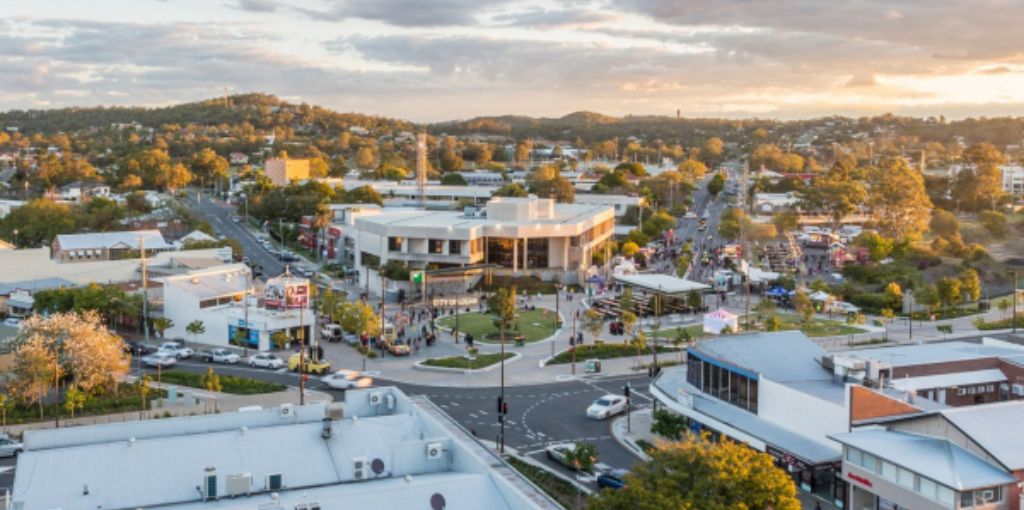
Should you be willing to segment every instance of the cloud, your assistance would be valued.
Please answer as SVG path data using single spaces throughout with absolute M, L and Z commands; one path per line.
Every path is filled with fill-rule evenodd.
M 426 2 L 419 0 L 341 0 L 332 2 L 324 9 L 301 8 L 297 9 L 317 21 L 337 21 L 354 18 L 378 21 L 392 25 L 403 27 L 430 27 L 468 25 L 476 25 L 477 17 L 491 8 L 508 4 L 512 0 L 433 0 Z
M 620 16 L 611 12 L 597 11 L 590 11 L 582 9 L 571 9 L 551 10 L 535 9 L 528 11 L 500 14 L 493 17 L 492 21 L 500 25 L 543 29 L 552 28 L 557 28 L 613 22 Z
M 874 75 L 869 73 L 864 74 L 854 74 L 845 84 L 846 87 L 869 87 L 877 85 L 877 81 Z
M 235 7 L 242 10 L 251 12 L 262 13 L 275 12 L 280 6 L 275 1 L 269 0 L 238 0 L 237 4 Z

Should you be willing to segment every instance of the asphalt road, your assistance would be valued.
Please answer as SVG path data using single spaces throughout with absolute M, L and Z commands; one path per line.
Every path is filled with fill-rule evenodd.
M 209 196 L 203 195 L 197 206 L 195 195 L 189 195 L 189 205 L 200 213 L 204 219 L 212 225 L 216 232 L 241 243 L 245 255 L 253 263 L 263 267 L 263 278 L 279 275 L 284 271 L 285 264 L 263 248 L 258 242 L 255 236 L 241 223 L 236 223 L 232 218 L 235 213 L 235 208 L 213 200 Z
M 599 454 L 598 461 L 615 468 L 631 468 L 639 459 L 614 440 L 610 430 L 610 421 L 597 421 L 585 417 L 585 410 L 597 398 L 608 393 L 621 394 L 627 381 L 631 384 L 634 409 L 651 405 L 646 374 L 617 377 L 581 379 L 539 385 L 506 387 L 506 396 L 510 410 L 506 426 L 506 446 L 513 448 L 568 475 L 572 472 L 547 458 L 543 450 L 547 445 L 562 442 L 585 442 L 595 444 Z M 467 388 L 422 386 L 377 379 L 374 383 L 379 386 L 398 386 L 405 394 L 426 396 L 465 428 L 476 433 L 483 440 L 496 441 L 500 427 L 497 420 L 498 388 Z M 251 368 L 243 364 L 236 365 L 214 365 L 218 373 L 254 378 L 294 386 L 298 386 L 298 375 L 284 369 L 272 370 Z M 192 359 L 180 361 L 173 370 L 203 373 L 210 364 Z M 340 399 L 344 392 L 327 387 L 311 376 L 307 388 L 330 393 Z M 155 380 L 155 370 L 145 369 Z M 591 480 L 582 478 L 591 485 Z

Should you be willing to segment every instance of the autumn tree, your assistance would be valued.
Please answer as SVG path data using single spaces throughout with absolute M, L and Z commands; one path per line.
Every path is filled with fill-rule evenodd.
M 371 306 L 367 303 L 359 301 L 344 301 L 340 307 L 339 324 L 345 331 L 360 335 L 377 336 L 380 332 L 380 319 Z
M 649 510 L 682 509 L 719 510 L 750 509 L 799 510 L 801 506 L 791 477 L 776 466 L 771 456 L 725 438 L 720 442 L 688 434 L 680 442 L 661 442 L 657 448 L 649 452 L 652 461 L 638 464 L 626 478 L 627 490 L 603 491 L 593 496 L 587 504 L 590 510 Z
M 34 335 L 23 340 L 14 352 L 14 362 L 12 368 L 14 380 L 10 387 L 13 394 L 28 404 L 38 404 L 40 420 L 43 418 L 43 400 L 53 387 L 60 374 L 56 353 L 49 348 L 50 340 L 38 335 Z
M 356 164 L 359 168 L 366 169 L 372 168 L 375 160 L 375 155 L 373 149 L 370 147 L 361 147 L 356 154 Z
M 689 159 L 678 165 L 676 170 L 681 176 L 684 182 L 692 184 L 702 179 L 707 173 L 708 169 L 705 164 L 697 160 Z
M 43 346 L 60 359 L 60 373 L 69 374 L 73 385 L 86 392 L 91 392 L 116 390 L 117 383 L 128 372 L 129 362 L 123 350 L 123 339 L 109 331 L 97 311 L 87 311 L 80 313 L 56 313 L 45 318 L 37 315 L 26 319 L 13 344 L 31 343 L 34 338 L 44 338 Z
M 700 150 L 700 158 L 703 163 L 709 167 L 713 168 L 718 166 L 724 158 L 724 143 L 719 137 L 712 137 L 705 141 Z
M 961 280 L 951 277 L 945 277 L 940 279 L 936 283 L 936 287 L 943 307 L 947 308 L 960 302 L 961 298 Z
M 793 296 L 792 301 L 794 308 L 800 317 L 802 322 L 808 322 L 813 318 L 814 312 L 814 306 L 807 293 L 802 289 L 796 291 Z
M 214 183 L 228 179 L 229 164 L 227 160 L 218 154 L 211 148 L 205 148 L 193 155 L 189 163 L 189 167 L 194 176 L 203 183 Z
M 960 224 L 955 214 L 945 210 L 936 208 L 932 213 L 932 217 L 930 223 L 930 228 L 932 233 L 937 236 L 944 237 L 948 237 L 959 236 L 960 232 Z
M 884 235 L 892 239 L 918 239 L 927 229 L 933 206 L 925 190 L 923 177 L 919 172 L 909 167 L 903 158 L 884 157 L 880 163 L 880 167 L 869 172 L 870 180 L 870 191 L 868 195 L 868 203 L 871 209 L 871 224 Z
M 819 210 L 825 212 L 830 218 L 833 231 L 838 231 L 841 226 L 844 217 L 855 212 L 865 201 L 867 194 L 863 184 L 860 180 L 853 177 L 852 172 L 848 165 L 838 162 L 827 173 L 814 179 L 813 185 L 800 189 L 799 195 L 804 208 L 811 210 Z
M 972 268 L 965 268 L 960 274 L 958 278 L 960 282 L 960 291 L 965 298 L 970 301 L 978 301 L 981 296 L 981 283 L 978 271 Z

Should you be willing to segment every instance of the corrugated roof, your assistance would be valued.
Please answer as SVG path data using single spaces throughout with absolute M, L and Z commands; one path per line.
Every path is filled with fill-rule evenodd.
M 699 290 L 710 289 L 709 285 L 684 279 L 662 274 L 636 274 L 634 275 L 615 275 L 613 278 L 617 281 L 628 285 L 645 288 L 654 291 L 659 291 L 666 294 L 675 294 L 688 292 L 692 290 Z
M 960 372 L 918 377 L 898 378 L 892 381 L 893 388 L 902 391 L 916 391 L 924 389 L 945 388 L 956 386 L 1003 382 L 1007 380 L 1006 376 L 1000 369 L 986 369 L 966 372 Z
M 55 277 L 21 281 L 6 283 L 0 283 L 0 295 L 8 295 L 16 290 L 21 289 L 28 290 L 33 292 L 41 290 L 55 289 L 56 288 L 77 286 L 75 282 L 63 278 Z
M 837 353 L 844 355 L 879 361 L 897 367 L 939 363 L 963 360 L 1010 356 L 1019 356 L 1024 354 L 1024 348 L 1019 349 L 959 341 L 941 342 L 914 345 L 905 345 L 844 351 Z
M 250 269 L 243 263 L 216 267 L 211 270 L 199 270 L 185 275 L 165 277 L 164 282 L 166 286 L 178 288 L 200 299 L 219 297 L 246 292 L 247 286 L 251 286 L 251 276 L 247 281 L 247 276 L 250 275 Z
M 820 360 L 824 353 L 820 346 L 809 339 L 800 331 L 779 331 L 781 332 L 758 333 L 724 336 L 702 341 L 690 349 L 699 355 L 710 356 L 718 360 L 759 374 L 775 382 L 784 383 L 814 381 L 832 381 L 832 375 L 821 367 Z
M 161 233 L 157 230 L 142 230 L 138 231 L 112 232 L 101 232 L 81 234 L 64 234 L 56 236 L 62 250 L 87 249 L 98 249 L 109 248 L 121 245 L 126 246 L 130 249 L 139 249 L 140 238 L 145 238 L 146 250 L 157 249 L 169 249 L 174 247 L 165 241 Z
M 865 430 L 851 433 L 838 434 L 830 437 L 839 442 L 869 453 L 958 491 L 1014 483 L 1016 479 L 1003 470 L 985 461 L 963 448 L 943 438 L 884 430 Z
M 945 409 L 940 412 L 944 417 L 967 435 L 976 443 L 987 451 L 1008 469 L 1013 470 L 1024 469 L 1024 400 Z

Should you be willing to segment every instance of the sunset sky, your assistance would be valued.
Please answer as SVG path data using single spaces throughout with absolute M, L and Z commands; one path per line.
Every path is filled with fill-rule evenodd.
M 165 105 L 233 93 L 260 91 L 341 110 L 431 121 L 501 114 L 557 116 L 583 109 L 613 115 L 640 114 L 674 115 L 678 108 L 685 116 L 802 118 L 833 114 L 861 116 L 887 112 L 920 116 L 944 114 L 948 117 L 1024 115 L 1024 0 L 630 0 L 608 1 L 557 0 L 5 0 L 0 29 L 0 110 L 103 105 Z

